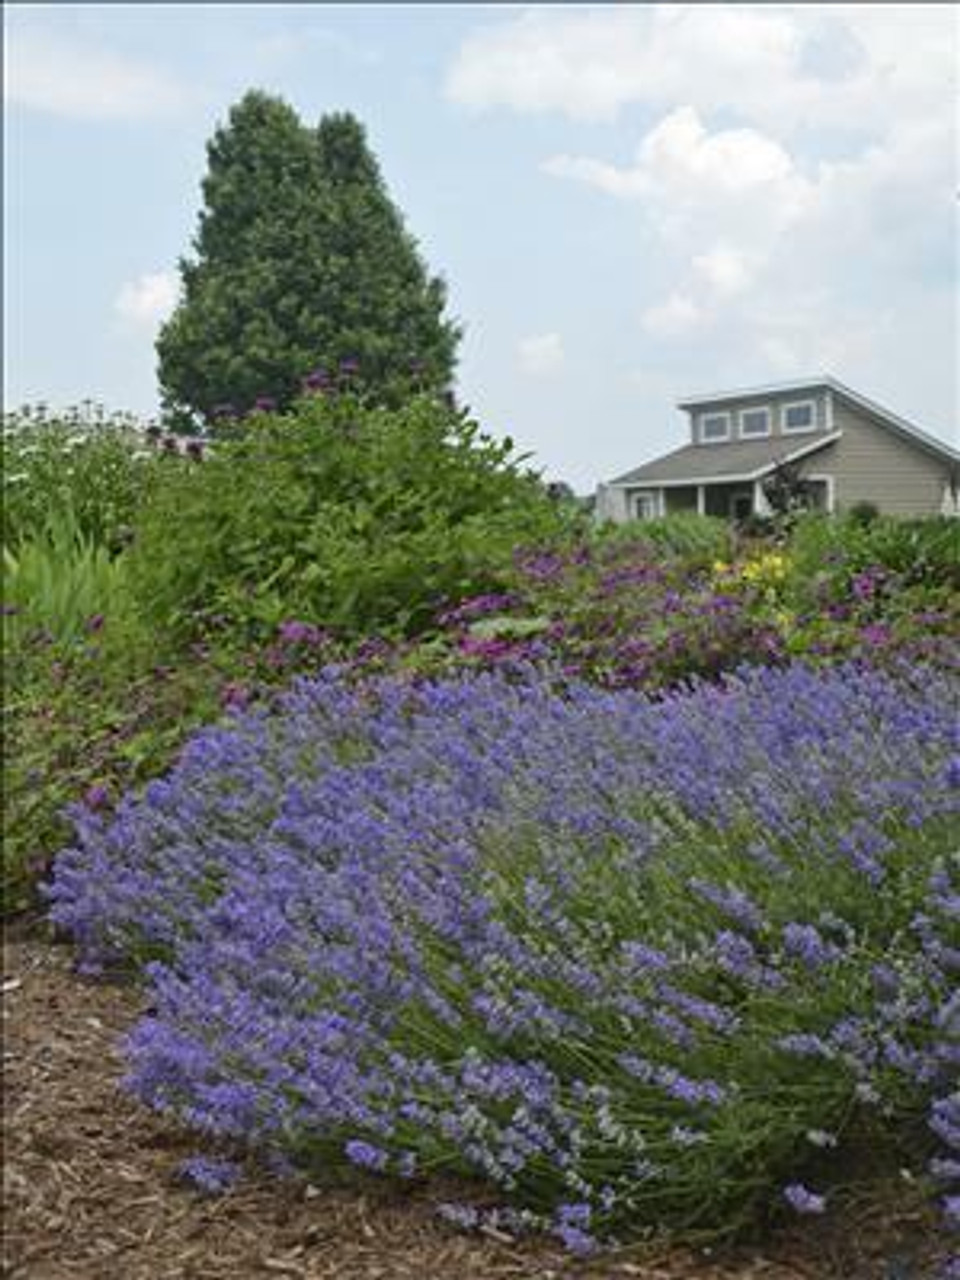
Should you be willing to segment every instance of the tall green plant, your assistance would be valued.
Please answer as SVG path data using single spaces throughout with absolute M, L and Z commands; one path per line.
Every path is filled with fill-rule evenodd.
M 24 633 L 43 628 L 55 642 L 69 643 L 97 624 L 99 619 L 118 608 L 123 589 L 125 565 L 121 559 L 113 558 L 106 548 L 84 533 L 71 509 L 67 508 L 59 513 L 51 513 L 40 536 L 13 549 L 5 545 L 3 552 L 5 620 L 8 638 L 15 643 Z

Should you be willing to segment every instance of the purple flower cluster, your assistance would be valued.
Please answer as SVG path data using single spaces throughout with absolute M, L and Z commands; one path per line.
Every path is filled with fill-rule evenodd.
M 277 634 L 279 643 L 285 646 L 291 646 L 304 645 L 312 648 L 321 646 L 330 640 L 330 633 L 323 628 L 307 622 L 292 620 L 286 620 L 279 625 Z
M 460 602 L 454 607 L 443 611 L 439 616 L 438 620 L 442 625 L 455 627 L 461 624 L 473 622 L 478 619 L 493 614 L 501 614 L 513 608 L 518 602 L 518 596 L 502 593 L 489 593 L 484 595 L 474 596 Z
M 958 668 L 957 595 L 945 596 L 936 586 L 912 583 L 881 567 L 871 565 L 855 576 L 840 601 L 808 592 L 787 609 L 782 594 L 771 596 L 763 582 L 735 573 L 718 573 L 710 555 L 664 551 L 639 536 L 629 540 L 575 543 L 563 550 L 537 548 L 517 551 L 509 592 L 480 596 L 449 607 L 436 618 L 446 649 L 433 636 L 421 655 L 421 669 L 433 671 L 459 665 L 492 668 L 549 657 L 571 674 L 611 688 L 652 688 L 677 685 L 692 677 L 715 677 L 746 663 L 778 666 L 797 658 L 829 663 L 856 658 L 877 666 L 905 659 Z M 495 636 L 490 629 L 500 618 L 512 627 Z
M 333 387 L 333 380 L 328 370 L 324 367 L 317 367 L 308 374 L 302 381 L 301 387 L 304 394 L 325 394 Z
M 784 1190 L 784 1197 L 788 1203 L 798 1214 L 822 1214 L 827 1206 L 824 1197 L 810 1190 L 802 1184 L 795 1183 L 787 1186 Z
M 181 1162 L 178 1171 L 180 1178 L 198 1190 L 210 1195 L 221 1194 L 235 1184 L 241 1175 L 241 1170 L 235 1163 L 222 1159 L 197 1155 Z
M 948 1149 L 960 1132 L 956 1096 L 957 867 L 948 860 L 959 796 L 943 783 L 955 750 L 955 686 L 933 669 L 884 674 L 852 667 L 825 671 L 755 669 L 660 699 L 550 679 L 532 672 L 484 673 L 433 682 L 387 678 L 349 686 L 334 669 L 191 739 L 172 773 L 113 810 L 78 809 L 75 846 L 58 858 L 51 915 L 74 934 L 86 961 L 144 963 L 153 1007 L 129 1039 L 130 1088 L 203 1132 L 247 1141 L 306 1166 L 333 1157 L 389 1174 L 424 1167 L 479 1174 L 578 1251 L 632 1222 L 718 1222 L 757 1196 L 758 1180 L 805 1212 L 791 1157 L 811 1132 L 840 1132 L 858 1098 L 930 1106 L 931 1126 Z

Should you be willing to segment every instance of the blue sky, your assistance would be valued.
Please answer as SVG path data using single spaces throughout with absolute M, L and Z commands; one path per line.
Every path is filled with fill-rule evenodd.
M 153 344 L 158 325 L 177 297 L 176 263 L 194 235 L 207 137 L 251 86 L 284 96 L 310 123 L 329 110 L 351 110 L 364 122 L 387 183 L 430 267 L 448 281 L 451 311 L 466 326 L 459 373 L 460 394 L 490 431 L 511 435 L 547 473 L 586 493 L 598 482 L 682 442 L 684 424 L 674 402 L 685 394 L 831 373 L 947 441 L 957 439 L 957 14 L 950 5 L 794 6 L 35 5 L 13 4 L 5 9 L 5 406 L 43 400 L 57 407 L 88 398 L 149 415 L 157 408 Z

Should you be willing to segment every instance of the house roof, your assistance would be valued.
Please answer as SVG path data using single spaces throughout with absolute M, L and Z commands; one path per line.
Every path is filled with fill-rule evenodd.
M 632 487 L 645 484 L 672 485 L 732 481 L 753 481 L 770 472 L 779 464 L 796 460 L 823 449 L 840 438 L 841 432 L 819 435 L 816 439 L 791 448 L 792 443 L 780 438 L 733 442 L 717 445 L 688 444 L 624 474 L 609 482 L 613 486 Z
M 929 451 L 960 464 L 960 451 L 933 437 L 902 417 L 864 396 L 829 374 L 796 381 L 686 397 L 677 402 L 680 409 L 693 409 L 706 404 L 719 403 L 766 395 L 779 395 L 818 390 L 828 390 L 853 405 L 864 410 L 896 433 Z

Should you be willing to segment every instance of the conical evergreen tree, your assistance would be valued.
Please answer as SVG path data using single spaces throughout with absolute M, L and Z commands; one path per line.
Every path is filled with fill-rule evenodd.
M 179 423 L 212 422 L 227 407 L 243 414 L 265 397 L 283 407 L 299 394 L 304 380 L 320 367 L 334 377 L 341 369 L 379 398 L 392 399 L 414 374 L 419 386 L 447 388 L 453 375 L 460 328 L 443 316 L 446 295 L 442 281 L 430 276 L 387 191 L 359 121 L 347 114 L 324 117 L 315 131 L 305 126 L 288 104 L 259 92 L 249 92 L 208 144 L 208 169 L 202 188 L 204 202 L 191 260 L 181 260 L 182 300 L 158 336 L 159 380 L 167 414 Z

